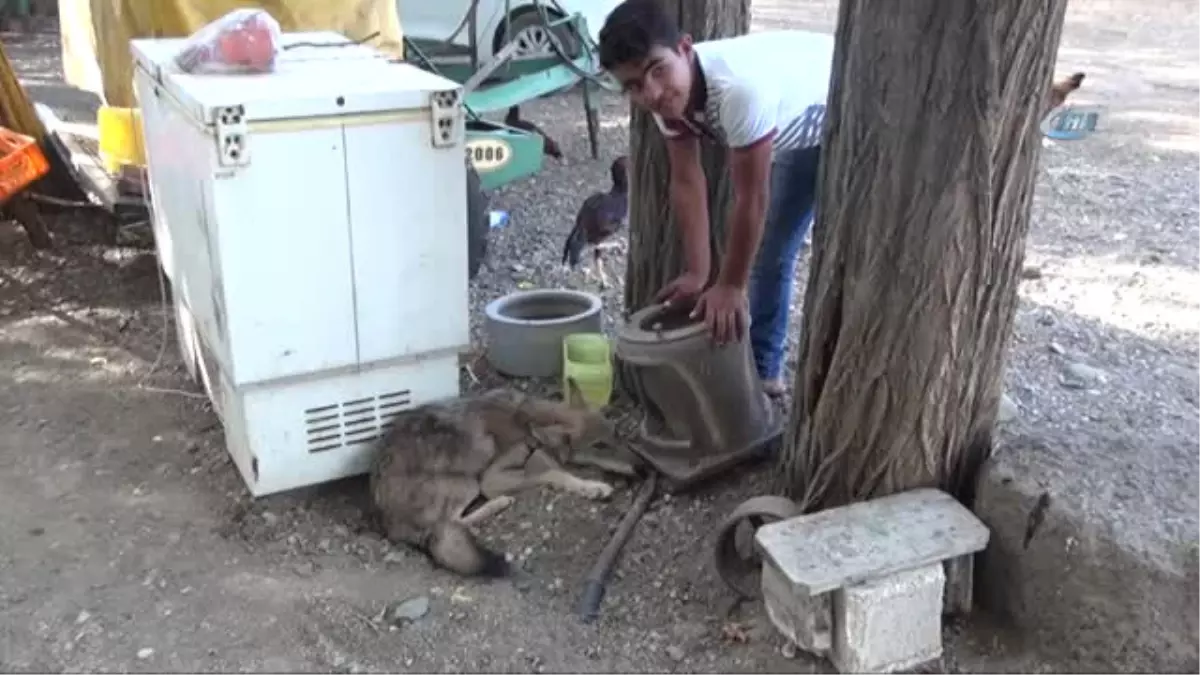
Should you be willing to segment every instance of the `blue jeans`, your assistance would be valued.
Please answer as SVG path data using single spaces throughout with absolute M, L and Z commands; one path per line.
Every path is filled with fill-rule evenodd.
M 751 272 L 749 285 L 750 337 L 755 363 L 759 376 L 764 379 L 775 379 L 781 376 L 787 340 L 789 314 L 796 263 L 812 223 L 820 147 L 811 147 L 786 152 L 776 157 L 772 166 L 769 204 L 761 243 Z

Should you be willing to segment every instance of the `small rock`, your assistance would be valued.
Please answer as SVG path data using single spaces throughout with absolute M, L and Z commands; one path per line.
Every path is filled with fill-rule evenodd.
M 383 559 L 385 563 L 399 563 L 405 559 L 405 555 L 398 551 L 390 551 L 385 555 Z
M 1085 389 L 1092 385 L 1106 382 L 1109 376 L 1104 370 L 1078 362 L 1074 362 L 1067 365 L 1064 369 L 1064 376 L 1062 384 L 1067 387 L 1077 389 Z
M 707 625 L 703 623 L 695 621 L 684 621 L 675 625 L 673 632 L 684 643 L 700 640 L 709 635 L 709 629 Z
M 686 655 L 684 651 L 681 647 L 674 645 L 670 645 L 665 648 L 665 652 L 669 658 L 675 661 L 682 661 Z
M 91 618 L 91 614 L 85 610 L 80 611 L 75 620 L 75 623 L 78 625 L 85 623 Z
M 137 659 L 144 660 L 150 658 L 154 653 L 154 649 L 149 647 L 138 650 L 137 655 Z
M 999 407 L 997 414 L 997 423 L 1003 423 L 1016 419 L 1019 414 L 1019 407 L 1007 394 L 1003 394 L 1000 400 Z
M 305 577 L 310 577 L 314 575 L 316 570 L 314 564 L 308 560 L 295 565 L 293 569 L 298 576 Z
M 1059 355 L 1065 355 L 1066 351 L 1064 347 L 1057 343 L 1052 341 L 1048 345 L 1048 351 L 1054 354 Z
M 750 642 L 767 642 L 774 634 L 773 627 L 765 622 L 757 622 L 745 632 Z
M 798 649 L 797 644 L 789 640 L 782 645 L 780 651 L 785 658 L 791 659 L 797 657 Z
M 406 599 L 398 603 L 387 611 L 387 616 L 389 621 L 395 624 L 406 622 L 412 622 L 420 619 L 429 613 L 430 603 L 428 596 L 421 595 Z
M 272 512 L 268 511 L 264 511 L 262 514 L 262 518 L 264 522 L 267 526 L 273 526 L 278 523 L 279 519 L 277 515 Z
M 1034 280 L 1042 278 L 1042 271 L 1039 267 L 1030 265 L 1023 268 L 1021 273 L 1021 277 L 1026 280 Z

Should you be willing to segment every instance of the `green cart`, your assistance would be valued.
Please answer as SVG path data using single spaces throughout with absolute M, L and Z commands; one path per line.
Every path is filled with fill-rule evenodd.
M 598 157 L 597 137 L 598 121 L 594 98 L 596 88 L 612 86 L 600 77 L 594 42 L 590 40 L 585 20 L 577 14 L 554 19 L 539 0 L 535 0 L 539 22 L 523 30 L 539 30 L 542 35 L 551 35 L 552 54 L 518 56 L 520 39 L 512 39 L 484 66 L 476 63 L 474 39 L 466 54 L 446 48 L 450 41 L 432 43 L 404 38 L 406 58 L 414 64 L 463 84 L 468 167 L 469 273 L 473 279 L 486 255 L 489 221 L 487 191 L 536 174 L 541 170 L 543 159 L 543 138 L 537 134 L 485 119 L 484 114 L 502 111 L 552 93 L 580 85 L 592 158 Z M 472 24 L 475 5 L 463 22 Z

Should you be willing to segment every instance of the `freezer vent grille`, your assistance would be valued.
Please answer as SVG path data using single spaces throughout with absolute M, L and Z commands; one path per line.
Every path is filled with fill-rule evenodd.
M 392 422 L 399 413 L 411 406 L 411 390 L 401 390 L 370 397 L 361 398 L 312 408 L 304 410 L 307 449 L 310 454 L 369 443 L 378 440 L 392 427 Z

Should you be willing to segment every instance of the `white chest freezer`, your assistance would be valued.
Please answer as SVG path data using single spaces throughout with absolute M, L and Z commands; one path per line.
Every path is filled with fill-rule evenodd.
M 469 344 L 465 149 L 460 86 L 331 32 L 286 33 L 274 73 L 259 75 L 188 75 L 172 63 L 183 39 L 134 40 L 135 86 L 143 116 L 156 247 L 170 283 L 183 359 L 204 384 L 225 426 L 227 446 L 252 493 L 260 495 L 360 473 L 368 468 L 376 439 L 399 410 L 459 393 L 457 354 Z

